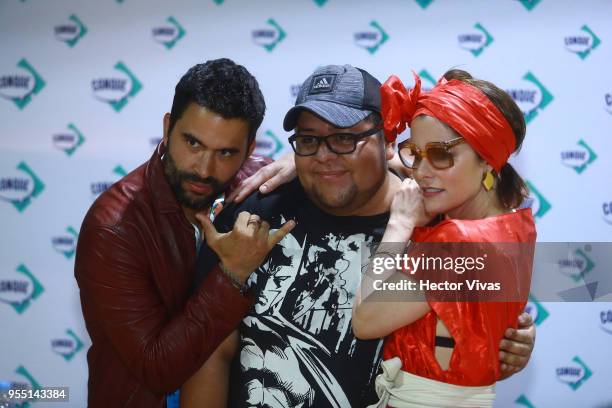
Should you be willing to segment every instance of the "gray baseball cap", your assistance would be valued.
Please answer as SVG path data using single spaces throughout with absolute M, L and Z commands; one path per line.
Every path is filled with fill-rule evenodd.
M 294 107 L 289 110 L 284 118 L 283 125 L 286 132 L 295 128 L 301 110 L 308 110 L 338 128 L 347 128 L 355 125 L 373 112 L 381 113 L 380 82 L 366 71 L 349 65 L 327 65 L 319 68 L 305 80 L 300 89 Z

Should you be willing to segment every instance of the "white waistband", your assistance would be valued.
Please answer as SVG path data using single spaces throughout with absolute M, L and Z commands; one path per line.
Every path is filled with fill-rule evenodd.
M 474 387 L 461 386 L 445 383 L 415 375 L 401 370 L 402 364 L 398 357 L 383 361 L 381 365 L 383 372 L 376 378 L 376 390 L 380 400 L 367 408 L 384 408 L 388 407 L 405 408 L 442 407 L 492 407 L 495 396 L 494 385 Z

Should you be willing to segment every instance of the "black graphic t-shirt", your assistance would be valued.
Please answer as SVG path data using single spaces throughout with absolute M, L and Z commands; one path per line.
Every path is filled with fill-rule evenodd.
M 255 305 L 240 326 L 241 337 L 240 346 L 232 372 L 230 407 L 362 407 L 376 401 L 373 383 L 378 370 L 382 347 L 381 340 L 361 341 L 354 337 L 351 324 L 352 306 L 369 253 L 369 247 L 380 240 L 389 217 L 388 213 L 368 217 L 350 216 L 342 217 L 329 215 L 318 208 L 308 199 L 299 182 L 296 180 L 268 195 L 256 193 L 239 205 L 231 205 L 224 209 L 214 223 L 219 231 L 230 231 L 239 212 L 246 211 L 257 214 L 270 223 L 272 230 L 277 229 L 289 219 L 297 220 L 297 226 L 273 249 L 264 263 L 248 280 L 256 297 Z M 218 258 L 204 245 L 200 257 L 199 271 L 208 270 Z

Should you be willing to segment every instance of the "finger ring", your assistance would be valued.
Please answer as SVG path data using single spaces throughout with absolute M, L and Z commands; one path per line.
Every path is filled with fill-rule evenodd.
M 261 220 L 256 218 L 250 218 L 247 223 L 247 226 L 252 224 L 257 225 L 258 228 L 261 224 Z

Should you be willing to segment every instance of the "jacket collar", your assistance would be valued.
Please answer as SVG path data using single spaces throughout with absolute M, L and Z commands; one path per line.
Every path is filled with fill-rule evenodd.
M 163 142 L 160 142 L 147 164 L 145 172 L 145 178 L 151 193 L 153 200 L 153 204 L 161 213 L 178 212 L 182 212 L 182 209 L 166 178 L 161 158 L 166 152 L 166 148 Z

